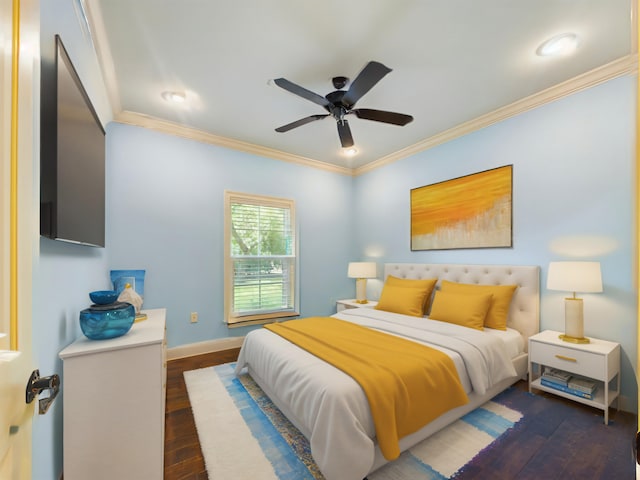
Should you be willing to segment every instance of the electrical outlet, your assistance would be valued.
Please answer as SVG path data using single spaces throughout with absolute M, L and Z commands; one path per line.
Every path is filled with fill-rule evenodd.
M 198 313 L 196 312 L 191 312 L 190 319 L 191 323 L 197 323 L 198 321 Z

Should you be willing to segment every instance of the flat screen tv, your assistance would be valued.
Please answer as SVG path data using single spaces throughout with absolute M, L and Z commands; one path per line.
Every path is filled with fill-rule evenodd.
M 52 239 L 92 246 L 105 247 L 105 131 L 59 36 L 55 36 L 55 55 L 47 58 L 43 51 L 41 70 L 41 120 L 40 231 L 41 235 Z

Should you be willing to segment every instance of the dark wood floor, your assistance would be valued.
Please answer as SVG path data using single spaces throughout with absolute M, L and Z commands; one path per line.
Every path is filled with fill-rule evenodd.
M 208 354 L 170 361 L 167 367 L 167 392 L 165 434 L 165 459 L 164 476 L 165 480 L 183 480 L 192 479 L 197 480 L 208 479 L 200 447 L 182 372 L 229 362 L 236 361 L 239 349 L 233 349 L 227 351 Z M 635 431 L 636 419 L 634 415 L 611 410 L 610 420 L 626 428 L 625 437 L 630 432 Z M 576 408 L 597 411 L 588 407 L 573 403 L 552 395 L 540 393 L 554 401 L 565 402 L 572 405 Z M 559 458 L 572 458 L 572 452 L 568 451 L 564 452 L 555 444 L 551 447 Z M 607 458 L 610 452 L 606 452 L 607 446 L 600 444 L 596 453 L 599 458 Z M 528 385 L 524 382 L 519 382 L 516 386 L 521 389 L 526 390 Z M 500 468 L 502 472 L 509 471 L 508 465 L 504 466 L 504 458 Z M 570 441 L 565 450 L 570 450 L 572 446 Z M 548 471 L 544 478 L 552 478 L 554 475 L 548 476 Z M 583 475 L 574 478 L 589 478 Z M 627 444 L 631 446 L 631 437 Z M 508 478 L 494 476 L 491 478 Z
M 208 479 L 192 414 L 184 379 L 182 372 L 230 362 L 237 360 L 239 349 L 232 349 L 227 351 L 195 356 L 168 362 L 167 369 L 167 389 L 165 427 L 165 459 L 164 476 L 165 480 L 182 480 L 192 479 L 197 480 Z

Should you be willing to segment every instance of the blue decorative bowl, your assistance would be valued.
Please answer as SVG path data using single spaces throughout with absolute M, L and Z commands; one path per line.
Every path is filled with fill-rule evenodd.
M 89 293 L 90 298 L 93 303 L 97 305 L 106 305 L 111 304 L 117 301 L 118 296 L 118 292 L 114 290 L 105 290 L 101 291 L 94 291 Z
M 80 311 L 80 324 L 82 332 L 90 339 L 94 340 L 98 340 L 114 338 L 124 335 L 131 329 L 135 319 L 135 310 L 134 306 L 128 303 L 120 302 L 109 305 L 101 306 L 96 305 Z

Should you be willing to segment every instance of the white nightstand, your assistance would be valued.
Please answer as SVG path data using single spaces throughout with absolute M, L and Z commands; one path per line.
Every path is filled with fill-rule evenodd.
M 369 300 L 366 304 L 357 303 L 355 299 L 345 299 L 343 300 L 338 300 L 336 305 L 337 309 L 337 312 L 347 309 L 356 308 L 374 308 L 378 302 Z
M 604 423 L 608 425 L 608 409 L 612 402 L 618 398 L 620 391 L 620 344 L 590 337 L 590 344 L 576 344 L 565 342 L 559 338 L 560 332 L 548 330 L 537 334 L 529 338 L 529 391 L 536 389 L 554 394 L 600 409 L 604 411 Z M 548 366 L 595 380 L 598 386 L 593 399 L 582 398 L 575 395 L 542 385 L 540 377 L 543 366 Z

